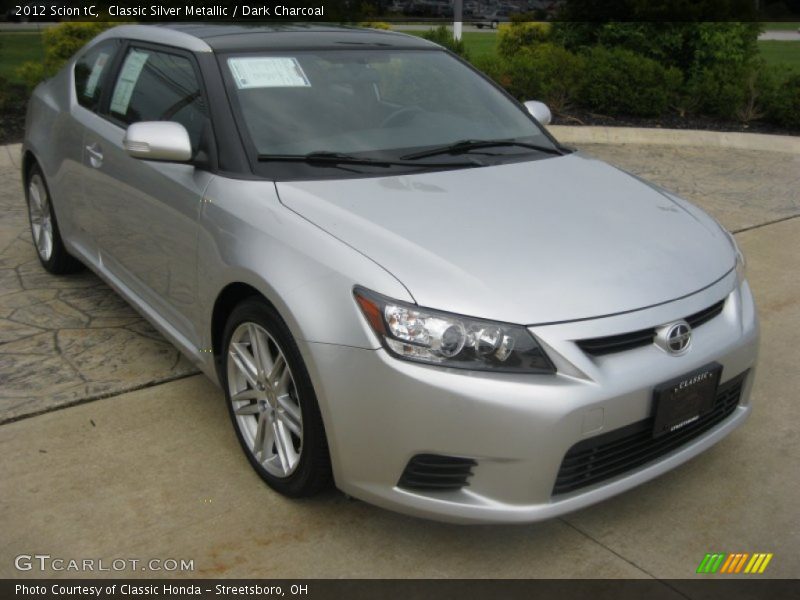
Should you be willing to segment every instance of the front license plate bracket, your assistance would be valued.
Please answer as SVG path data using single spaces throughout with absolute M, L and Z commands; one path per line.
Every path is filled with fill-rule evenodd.
M 716 397 L 716 393 L 722 372 L 722 366 L 717 363 L 712 363 L 658 385 L 654 388 L 653 399 L 653 412 L 654 416 L 653 437 L 658 437 L 681 429 L 698 420 L 713 409 Z

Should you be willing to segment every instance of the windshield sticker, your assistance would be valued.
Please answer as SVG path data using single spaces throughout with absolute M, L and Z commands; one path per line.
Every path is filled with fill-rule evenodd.
M 132 50 L 126 58 L 120 73 L 112 98 L 110 106 L 111 111 L 119 114 L 126 115 L 133 91 L 143 68 L 146 62 L 149 57 L 149 53 Z
M 93 66 L 88 79 L 83 93 L 85 97 L 90 98 L 94 96 L 100 77 L 108 61 L 109 55 L 108 53 L 100 53 Z
M 245 58 L 232 58 L 228 60 L 228 64 L 238 89 L 285 87 L 311 87 L 310 83 L 296 58 L 290 57 L 249 57 Z

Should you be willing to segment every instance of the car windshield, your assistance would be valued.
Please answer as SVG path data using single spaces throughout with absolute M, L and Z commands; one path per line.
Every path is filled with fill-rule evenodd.
M 466 140 L 513 140 L 552 150 L 554 145 L 531 118 L 503 93 L 468 67 L 445 52 L 438 50 L 355 49 L 234 54 L 223 56 L 223 68 L 241 119 L 256 153 L 264 160 L 272 156 L 292 157 L 324 152 L 350 156 L 394 158 Z M 475 157 L 537 153 L 534 148 L 518 145 L 473 149 L 462 146 L 459 153 L 474 152 Z M 418 159 L 422 164 L 453 160 L 453 156 L 433 154 L 430 158 Z

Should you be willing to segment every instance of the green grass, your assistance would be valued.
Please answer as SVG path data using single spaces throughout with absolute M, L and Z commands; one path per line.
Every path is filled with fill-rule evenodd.
M 763 40 L 758 42 L 761 54 L 767 64 L 780 67 L 788 75 L 791 73 L 800 73 L 800 41 L 783 41 Z
M 18 66 L 27 61 L 40 61 L 44 58 L 40 32 L 0 32 L 0 78 L 5 78 L 12 82 L 18 82 L 14 72 Z
M 487 34 L 476 32 L 464 32 L 463 37 L 465 45 L 469 54 L 470 58 L 474 59 L 495 54 L 497 50 L 498 34 Z
M 496 50 L 498 38 L 497 34 L 476 32 L 464 32 L 462 36 L 470 58 L 474 59 L 496 53 Z M 402 33 L 419 36 L 421 37 L 424 32 L 422 29 L 418 31 L 403 31 Z
M 767 22 L 762 24 L 764 30 L 786 30 L 797 31 L 800 27 L 800 22 Z

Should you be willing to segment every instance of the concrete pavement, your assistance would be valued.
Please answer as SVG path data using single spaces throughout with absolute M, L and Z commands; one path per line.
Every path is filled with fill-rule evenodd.
M 750 422 L 715 448 L 686 465 L 636 490 L 565 518 L 523 527 L 464 527 L 428 522 L 398 515 L 346 498 L 335 492 L 298 503 L 271 493 L 251 470 L 238 447 L 219 392 L 202 375 L 0 426 L 0 477 L 5 489 L 0 499 L 0 523 L 5 540 L 0 555 L 0 577 L 21 576 L 11 567 L 15 554 L 39 552 L 61 557 L 193 558 L 197 577 L 629 577 L 690 578 L 706 551 L 774 552 L 767 577 L 797 577 L 800 573 L 800 507 L 800 481 L 796 478 L 800 441 L 795 424 L 798 353 L 795 336 L 800 327 L 800 281 L 788 276 L 787 267 L 799 254 L 800 218 L 746 232 L 738 236 L 750 260 L 750 277 L 758 299 L 764 327 L 761 365 L 754 394 L 755 410 Z M 155 573 L 123 572 L 131 576 L 159 576 Z
M 791 41 L 800 41 L 800 30 L 770 30 L 762 32 L 759 36 L 759 40 Z
M 194 560 L 195 571 L 183 575 L 214 577 L 691 577 L 706 552 L 774 552 L 766 577 L 800 577 L 800 482 L 797 477 L 800 439 L 796 426 L 800 319 L 800 280 L 796 275 L 800 246 L 800 172 L 797 155 L 727 149 L 628 145 L 586 145 L 581 148 L 687 196 L 735 230 L 748 260 L 748 275 L 757 299 L 763 330 L 761 360 L 754 391 L 754 414 L 748 423 L 716 447 L 680 468 L 638 489 L 562 519 L 532 525 L 509 527 L 465 527 L 433 523 L 390 513 L 332 492 L 307 501 L 289 501 L 273 493 L 252 472 L 238 446 L 220 394 L 203 376 L 194 376 L 0 426 L 0 527 L 4 540 L 0 554 L 0 577 L 26 576 L 13 569 L 13 557 L 22 553 L 44 553 L 66 558 L 179 558 Z M 124 576 L 164 576 L 162 572 L 121 572 Z

